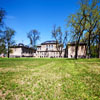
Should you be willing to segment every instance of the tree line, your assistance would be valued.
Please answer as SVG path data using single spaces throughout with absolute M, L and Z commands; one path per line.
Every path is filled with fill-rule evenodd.
M 78 55 L 78 49 L 80 42 L 83 42 L 87 44 L 87 48 L 86 49 L 87 53 L 87 57 L 89 58 L 93 57 L 97 57 L 100 58 L 100 1 L 98 0 L 79 0 L 79 2 L 78 2 L 80 7 L 79 8 L 75 13 L 68 16 L 67 21 L 67 25 L 66 23 L 67 28 L 70 28 L 70 31 L 66 32 L 65 33 L 63 38 L 62 39 L 62 34 L 61 27 L 59 27 L 56 29 L 55 30 L 55 26 L 52 33 L 53 37 L 59 44 L 63 44 L 64 45 L 58 46 L 57 44 L 58 51 L 62 52 L 61 48 L 59 51 L 59 47 L 64 46 L 65 43 L 66 45 L 68 40 L 67 38 L 70 38 L 70 42 L 75 42 L 75 59 L 77 59 Z M 69 36 L 71 37 L 68 37 Z M 65 42 L 62 42 L 63 41 Z
M 4 20 L 6 15 L 6 11 L 4 9 L 0 8 L 0 54 L 6 54 L 9 59 L 9 54 L 12 52 L 10 48 L 11 46 L 15 45 L 15 42 L 14 38 L 16 31 L 13 29 L 5 25 Z M 27 34 L 28 39 L 29 37 L 31 48 L 32 46 L 35 50 L 36 49 L 36 45 L 37 39 L 38 41 L 40 37 L 40 33 L 35 29 L 33 30 L 32 30 L 28 33 Z
M 8 59 L 9 57 L 9 53 L 11 52 L 9 48 L 9 47 L 15 43 L 15 41 L 13 39 L 14 33 L 15 35 L 15 30 L 12 29 L 6 26 L 5 27 L 4 20 L 6 13 L 6 11 L 4 9 L 0 8 L 0 54 L 3 54 L 1 53 L 6 54 L 8 55 Z
M 71 27 L 71 33 L 73 38 L 76 42 L 75 55 L 76 60 L 77 58 L 77 54 L 78 50 L 79 42 L 82 41 L 87 43 L 87 52 L 88 58 L 92 57 L 94 53 L 93 52 L 95 49 L 95 53 L 96 55 L 95 56 L 100 58 L 100 1 L 98 0 L 80 0 L 80 3 L 79 1 L 80 8 L 76 13 L 69 16 L 68 25 L 69 26 Z
M 78 51 L 79 43 L 81 42 L 85 42 L 87 45 L 87 52 L 88 58 L 95 57 L 99 57 L 100 59 L 100 1 L 98 0 L 79 0 L 79 8 L 75 13 L 68 16 L 66 24 L 67 27 L 65 28 L 70 28 L 70 31 L 67 31 L 63 33 L 60 26 L 58 27 L 57 28 L 55 24 L 51 32 L 52 38 L 54 38 L 56 42 L 56 46 L 57 50 L 61 56 L 63 48 L 64 47 L 66 47 L 67 43 L 70 42 L 75 42 L 75 58 L 76 60 L 78 55 Z M 13 45 L 15 43 L 13 39 L 14 34 L 15 36 L 15 31 L 12 29 L 8 27 L 5 27 L 4 29 L 4 23 L 3 19 L 5 18 L 5 14 L 6 14 L 5 10 L 1 9 L 0 10 L 0 54 L 3 53 L 8 53 L 8 58 L 9 56 L 9 52 L 12 52 L 9 50 L 9 46 Z M 27 33 L 27 37 L 29 38 L 31 46 L 35 49 L 36 49 L 36 46 L 37 42 L 40 38 L 40 32 L 37 31 L 39 30 L 34 29 Z M 70 38 L 70 41 L 68 41 L 68 38 Z

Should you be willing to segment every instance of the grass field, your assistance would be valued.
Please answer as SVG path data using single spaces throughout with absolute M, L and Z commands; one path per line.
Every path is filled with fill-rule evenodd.
M 100 59 L 89 59 L 91 60 L 85 59 L 74 60 L 68 59 L 42 59 L 22 58 L 9 58 L 11 59 L 4 58 L 0 58 L 0 100 L 46 100 L 100 100 Z

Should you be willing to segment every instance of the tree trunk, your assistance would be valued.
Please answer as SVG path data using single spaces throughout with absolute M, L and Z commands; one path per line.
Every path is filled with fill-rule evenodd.
M 61 52 L 59 50 L 59 58 L 61 58 Z
M 91 32 L 89 32 L 89 36 L 88 45 L 88 58 L 92 57 L 91 56 L 91 51 L 90 44 L 90 40 Z
M 9 57 L 9 43 L 8 45 L 8 59 Z
M 99 59 L 100 57 L 100 31 L 99 33 Z
M 75 52 L 75 59 L 77 59 L 78 55 L 78 47 L 80 40 L 80 35 L 79 38 L 77 42 L 76 41 Z
M 67 45 L 65 49 L 64 57 L 67 58 L 68 54 L 68 50 Z
M 78 43 L 76 43 L 75 52 L 75 59 L 77 59 L 78 49 Z

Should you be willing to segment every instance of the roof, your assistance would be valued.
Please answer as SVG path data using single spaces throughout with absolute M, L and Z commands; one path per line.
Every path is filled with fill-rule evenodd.
M 35 50 L 34 48 L 28 46 L 21 43 L 20 43 L 17 45 L 10 46 L 10 48 L 24 48 L 28 49 Z
M 70 45 L 73 46 L 71 45 L 76 45 L 76 42 L 71 42 L 67 44 Z M 79 45 L 87 45 L 87 43 L 83 42 L 79 42 Z
M 41 47 L 41 45 L 37 45 L 37 47 Z
M 10 48 L 24 48 L 28 49 L 35 50 L 34 48 L 23 46 L 10 46 Z
M 42 43 L 41 44 L 41 45 L 48 44 L 56 44 L 56 41 L 52 40 L 50 41 L 46 41 Z

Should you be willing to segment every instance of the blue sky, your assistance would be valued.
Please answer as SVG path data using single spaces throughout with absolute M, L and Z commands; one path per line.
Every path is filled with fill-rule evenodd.
M 63 32 L 67 30 L 66 25 L 66 21 L 65 21 L 70 14 L 75 13 L 75 12 L 78 8 L 78 0 L 0 0 L 0 7 L 4 8 L 6 11 L 7 12 L 5 22 L 6 25 L 12 28 L 16 31 L 15 38 L 14 38 L 17 44 L 18 43 L 23 42 L 25 44 L 29 44 L 29 41 L 27 37 L 27 33 L 31 30 L 33 29 L 37 29 L 40 33 L 40 37 L 41 37 L 39 41 L 38 40 L 38 44 L 47 40 L 52 40 L 51 36 L 51 32 L 53 28 L 53 25 L 61 26 L 63 31 Z

